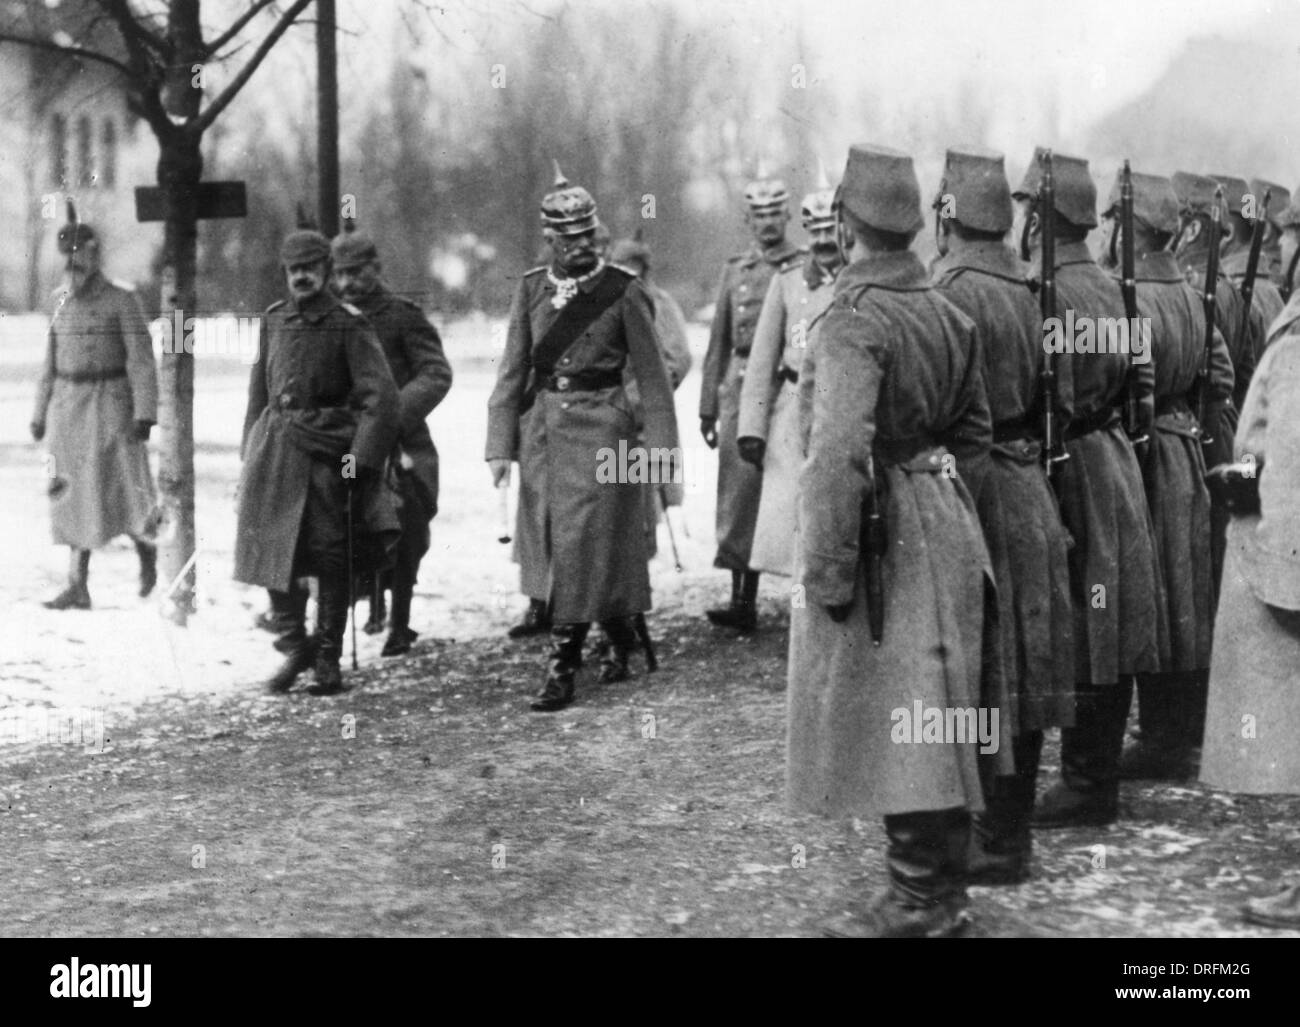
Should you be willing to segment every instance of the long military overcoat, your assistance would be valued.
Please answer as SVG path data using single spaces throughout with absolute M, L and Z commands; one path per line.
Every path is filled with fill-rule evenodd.
M 47 347 L 32 420 L 45 425 L 51 460 L 49 486 L 52 537 L 56 544 L 94 550 L 120 534 L 146 535 L 156 511 L 156 496 L 145 443 L 134 438 L 133 421 L 157 422 L 158 389 L 155 362 L 143 313 L 135 293 L 95 273 L 76 294 L 65 288 L 56 291 L 54 313 L 47 337 Z
M 378 336 L 398 389 L 399 447 L 412 464 L 411 471 L 426 519 L 436 516 L 439 490 L 439 458 L 426 419 L 444 398 L 452 385 L 452 372 L 437 331 L 414 302 L 395 295 L 381 286 L 369 295 L 359 299 L 356 304 Z
M 1075 544 L 1070 553 L 1071 591 L 1075 614 L 1076 682 L 1107 686 L 1130 674 L 1159 670 L 1161 646 L 1168 633 L 1152 527 L 1138 461 L 1114 411 L 1125 382 L 1131 355 L 1117 352 L 1084 352 L 1077 350 L 1060 361 L 1071 365 L 1074 422 L 1065 435 L 1069 459 L 1062 464 L 1058 489 L 1062 519 Z M 1081 318 L 1123 320 L 1126 315 L 1119 283 L 1097 266 L 1083 241 L 1057 246 L 1057 310 L 1063 321 L 1070 310 L 1077 329 Z M 1152 410 L 1153 370 L 1148 362 L 1142 366 L 1139 390 L 1148 418 Z M 1085 432 L 1089 419 L 1106 426 Z
M 737 572 L 748 570 L 762 485 L 761 471 L 741 459 L 736 445 L 741 391 L 757 322 L 772 278 L 778 272 L 803 260 L 804 252 L 787 241 L 767 251 L 752 247 L 749 252 L 729 259 L 721 282 L 703 369 L 699 410 L 701 418 L 717 419 L 718 486 L 715 521 L 718 547 L 714 565 Z
M 1204 483 L 1205 465 L 1196 418 L 1187 400 L 1204 362 L 1205 316 L 1200 297 L 1187 283 L 1170 253 L 1144 254 L 1136 264 L 1138 316 L 1149 319 L 1156 413 L 1144 477 L 1162 578 L 1168 636 L 1160 658 L 1164 671 L 1182 672 L 1208 668 L 1213 630 L 1214 595 L 1209 494 Z M 1233 383 L 1231 362 L 1223 338 L 1217 331 L 1206 400 L 1217 407 L 1231 399 Z
M 636 417 L 621 380 L 629 362 L 637 381 L 644 421 L 644 446 L 649 452 L 679 450 L 671 387 L 656 345 L 650 301 L 635 277 L 612 265 L 578 287 L 591 297 L 616 287 L 621 294 L 580 330 L 554 364 L 556 387 L 545 388 L 533 366 L 538 349 L 562 312 L 553 304 L 557 291 L 543 267 L 524 275 L 512 305 L 506 344 L 496 385 L 489 400 L 486 458 L 518 460 L 520 469 L 517 537 L 524 546 L 521 562 L 523 592 L 533 598 L 551 599 L 554 622 L 587 622 L 633 614 L 650 609 L 646 532 L 646 487 L 633 468 L 638 441 Z M 616 383 L 590 390 L 579 385 L 585 376 L 616 377 Z M 611 482 L 600 467 L 611 467 L 611 454 L 619 472 Z M 530 568 L 550 579 L 540 584 L 527 577 Z
M 244 429 L 235 554 L 235 580 L 286 592 L 295 576 L 346 573 L 347 515 L 346 455 L 351 455 L 365 485 L 354 499 L 354 533 L 368 540 L 360 549 L 369 557 L 356 570 L 370 569 L 382 550 L 396 542 L 399 532 L 396 510 L 381 475 L 398 433 L 398 393 L 378 338 L 358 310 L 322 293 L 301 304 L 281 300 L 263 314 L 257 363 L 252 367 Z
M 976 454 L 990 444 L 990 424 L 973 324 L 927 284 L 925 268 L 909 250 L 859 260 L 840 271 L 834 297 L 805 356 L 800 381 L 801 428 L 806 434 L 807 458 L 801 475 L 796 580 L 803 588 L 792 608 L 788 693 L 787 787 L 793 809 L 858 817 L 958 807 L 982 809 L 975 740 L 924 741 L 921 728 L 930 710 L 976 710 L 981 704 L 981 667 L 986 613 L 996 619 L 991 568 L 971 496 L 944 456 Z M 881 486 L 887 548 L 883 563 L 884 621 L 882 645 L 872 645 L 865 597 L 866 577 L 859 538 L 872 454 Z M 845 622 L 835 623 L 827 606 L 852 603 Z
M 996 435 L 988 457 L 964 461 L 959 470 L 975 499 L 997 582 L 1003 677 L 1009 692 L 997 703 L 1003 711 L 1002 727 L 1007 735 L 1074 723 L 1074 615 L 1070 600 L 1068 554 L 1070 542 L 1041 462 L 1043 333 L 1039 303 L 1028 285 L 1027 270 L 1005 244 L 984 242 L 964 245 L 939 261 L 934 268 L 935 288 L 974 321 L 983 363 L 983 377 Z M 1056 369 L 1059 410 L 1064 424 L 1073 408 L 1071 363 L 1058 359 Z
M 1260 514 L 1233 519 L 1228 529 L 1228 549 L 1216 619 L 1201 773 L 1202 782 L 1216 788 L 1249 793 L 1300 793 L 1300 703 L 1296 700 L 1300 678 L 1300 558 L 1296 541 L 1300 536 L 1300 302 L 1293 298 L 1280 317 L 1279 331 L 1262 357 L 1242 410 L 1237 442 L 1240 452 L 1254 457 L 1258 470 Z
M 750 559 L 752 569 L 792 576 L 794 561 L 794 536 L 799 474 L 802 464 L 802 444 L 799 432 L 797 379 L 812 323 L 831 302 L 834 282 L 810 258 L 802 265 L 787 268 L 772 278 L 757 324 L 742 385 L 737 437 L 754 437 L 766 442 L 759 506 Z

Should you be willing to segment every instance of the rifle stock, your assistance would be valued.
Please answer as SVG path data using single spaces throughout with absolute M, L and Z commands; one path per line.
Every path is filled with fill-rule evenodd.
M 1055 276 L 1055 229 L 1054 184 L 1052 151 L 1048 150 L 1041 155 L 1042 176 L 1038 202 L 1041 243 L 1041 263 L 1039 295 L 1043 334 L 1046 339 L 1048 320 L 1057 316 L 1057 300 Z M 1068 459 L 1058 419 L 1058 394 L 1054 352 L 1049 346 L 1044 346 L 1044 356 L 1040 377 L 1043 430 L 1043 459 L 1046 473 L 1050 479 L 1064 460 Z
M 1141 423 L 1138 395 L 1139 365 L 1131 358 L 1132 331 L 1138 327 L 1138 312 L 1136 290 L 1136 266 L 1134 227 L 1134 198 L 1130 162 L 1126 159 L 1122 167 L 1120 203 L 1121 257 L 1121 290 L 1129 327 L 1130 343 L 1130 357 L 1122 397 L 1122 407 L 1125 432 L 1136 447 L 1150 440 Z
M 1212 366 L 1213 346 L 1217 305 L 1217 286 L 1221 238 L 1221 206 L 1223 191 L 1221 186 L 1216 189 L 1210 216 L 1210 234 L 1205 281 L 1203 289 L 1203 306 L 1206 323 L 1201 369 L 1197 381 L 1197 417 L 1201 430 L 1201 441 L 1203 447 L 1215 441 L 1207 425 L 1208 409 L 1207 404 L 1208 384 Z

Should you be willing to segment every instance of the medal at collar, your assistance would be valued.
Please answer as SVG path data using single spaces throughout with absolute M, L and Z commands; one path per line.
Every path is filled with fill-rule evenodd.
M 546 273 L 549 281 L 557 292 L 550 302 L 555 310 L 562 310 L 577 293 L 581 284 L 591 280 L 603 271 L 605 267 L 605 260 L 601 257 L 593 269 L 585 274 L 578 277 L 557 277 L 549 267 Z

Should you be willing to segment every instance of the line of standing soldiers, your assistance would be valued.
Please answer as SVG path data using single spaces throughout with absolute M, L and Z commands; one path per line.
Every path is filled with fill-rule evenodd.
M 1206 489 L 1206 467 L 1232 462 L 1237 409 L 1282 302 L 1279 235 L 1300 218 L 1279 186 L 1222 176 L 1133 174 L 1136 313 L 1151 330 L 1126 347 L 1072 345 L 1055 361 L 1054 415 L 1065 429 L 1055 481 L 1043 466 L 1045 318 L 1072 325 L 1128 323 L 1114 255 L 1119 233 L 1120 175 L 1103 212 L 1107 234 L 1100 265 L 1085 242 L 1098 222 L 1096 190 L 1085 160 L 1056 155 L 1052 196 L 1055 310 L 1043 310 L 1037 279 L 1045 219 L 1042 150 L 1013 193 L 1000 154 L 976 148 L 949 151 L 934 211 L 940 257 L 928 273 L 909 246 L 924 223 L 912 159 L 887 147 L 853 146 L 835 202 L 843 266 L 810 325 L 791 310 L 789 285 L 808 275 L 782 237 L 784 187 L 772 181 L 751 185 L 749 221 L 761 249 L 731 261 L 724 276 L 700 406 L 703 433 L 720 448 L 717 565 L 733 570 L 732 603 L 708 614 L 713 622 L 752 631 L 757 570 L 791 573 L 763 551 L 765 509 L 797 496 L 796 538 L 789 666 L 788 797 L 792 807 L 833 815 L 884 816 L 891 887 L 872 901 L 853 901 L 824 925 L 832 935 L 952 934 L 965 926 L 966 883 L 1015 884 L 1029 875 L 1032 826 L 1106 825 L 1117 818 L 1120 779 L 1194 776 L 1203 732 L 1215 606 L 1231 499 Z M 896 734 L 897 713 L 914 709 L 995 711 L 1011 744 L 977 749 L 975 737 L 917 746 Z M 1270 187 L 1276 203 L 1249 312 L 1241 292 L 1252 205 Z M 799 453 L 774 463 L 763 442 L 776 427 L 786 386 L 797 388 Z M 1043 731 L 1062 728 L 1062 777 L 1035 803 Z M 1207 331 L 1202 281 L 1221 223 L 1229 237 L 1216 284 L 1215 326 Z M 1135 683 L 1141 715 L 1141 741 L 1121 751 Z M 1207 783 L 1223 777 L 1230 759 L 1221 745 L 1202 771 Z M 1006 244 L 1019 209 L 1019 254 Z M 1126 402 L 1134 413 L 1129 435 L 1120 413 Z

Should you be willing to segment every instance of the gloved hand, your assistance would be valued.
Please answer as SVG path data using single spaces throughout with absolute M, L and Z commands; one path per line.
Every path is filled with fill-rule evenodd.
M 154 425 L 154 421 L 144 420 L 135 420 L 133 425 L 132 434 L 135 440 L 143 442 L 148 442 L 151 431 Z
M 493 480 L 494 487 L 507 487 L 510 482 L 511 461 L 507 459 L 496 458 L 488 460 L 489 467 Z
M 846 602 L 845 604 L 827 605 L 827 611 L 832 620 L 837 623 L 844 623 L 849 616 L 852 604 Z
M 707 446 L 711 449 L 716 449 L 718 442 L 718 437 L 716 427 L 717 419 L 713 417 L 701 417 L 701 434 Z
M 30 430 L 34 441 L 38 442 L 42 441 L 45 435 L 46 426 L 44 421 L 33 421 L 30 425 Z
M 755 437 L 746 436 L 738 439 L 737 443 L 741 459 L 750 464 L 761 471 L 763 466 L 765 451 L 765 440 Z

